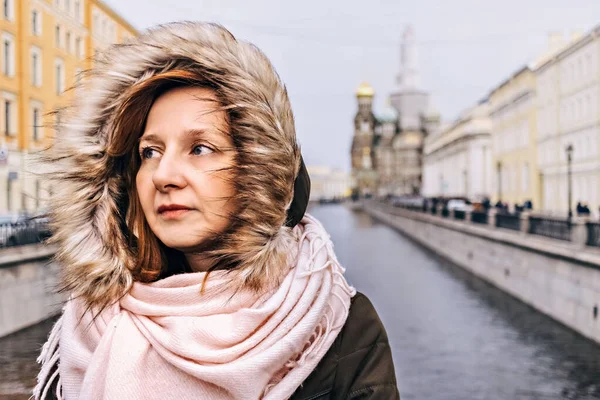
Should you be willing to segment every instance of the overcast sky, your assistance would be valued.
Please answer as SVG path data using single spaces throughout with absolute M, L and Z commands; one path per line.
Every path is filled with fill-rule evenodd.
M 548 32 L 559 31 L 566 35 L 573 31 L 585 32 L 600 23 L 600 0 L 506 0 L 502 1 L 460 0 L 430 0 L 410 1 L 375 0 L 305 0 L 299 1 L 260 0 L 103 0 L 141 31 L 156 24 L 180 20 L 198 20 L 220 22 L 239 38 L 255 43 L 268 55 L 288 87 L 296 119 L 296 127 L 307 165 L 326 165 L 350 170 L 349 151 L 353 132 L 352 120 L 357 108 L 354 92 L 361 81 L 368 81 L 376 91 L 375 112 L 381 109 L 394 85 L 399 66 L 399 42 L 406 24 L 412 24 L 416 32 L 423 87 L 431 92 L 433 101 L 445 121 L 454 119 L 460 111 L 486 96 L 490 89 L 523 65 L 543 52 L 547 45 Z

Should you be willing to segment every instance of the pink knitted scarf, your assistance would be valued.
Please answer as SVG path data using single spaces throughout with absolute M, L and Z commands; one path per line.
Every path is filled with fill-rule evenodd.
M 205 293 L 201 294 L 200 289 L 205 273 L 192 273 L 177 275 L 149 284 L 135 283 L 131 290 L 119 303 L 104 311 L 93 321 L 91 312 L 85 312 L 82 302 L 73 299 L 66 304 L 63 315 L 54 327 L 38 361 L 43 363 L 34 397 L 45 399 L 52 382 L 56 384 L 58 399 L 288 399 L 309 375 L 326 353 L 345 323 L 354 289 L 347 284 L 328 235 L 317 220 L 307 215 L 294 230 L 299 240 L 298 258 L 277 289 L 261 295 L 249 291 L 218 290 L 226 278 L 223 272 L 212 273 L 207 282 Z

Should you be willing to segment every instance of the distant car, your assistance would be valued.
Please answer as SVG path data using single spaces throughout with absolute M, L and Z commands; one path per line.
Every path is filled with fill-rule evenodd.
M 473 206 L 469 204 L 464 200 L 460 199 L 450 199 L 447 204 L 447 208 L 448 210 L 465 211 L 471 212 L 473 210 Z
M 0 247 L 3 247 L 15 245 L 15 239 L 13 235 L 14 228 L 13 224 L 18 220 L 16 215 L 9 214 L 7 215 L 0 215 Z
M 31 217 L 26 214 L 9 214 L 0 216 L 0 247 L 10 247 L 20 245 L 31 244 L 40 242 L 51 236 L 47 217 Z

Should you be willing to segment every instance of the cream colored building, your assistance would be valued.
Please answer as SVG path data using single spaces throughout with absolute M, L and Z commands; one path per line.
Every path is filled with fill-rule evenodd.
M 600 202 L 600 40 L 600 25 L 587 34 L 579 37 L 552 57 L 540 65 L 536 71 L 537 80 L 538 148 L 537 160 L 540 174 L 542 206 L 547 211 L 558 214 L 566 214 L 568 210 L 568 182 L 566 149 L 570 144 L 573 148 L 572 157 L 572 208 L 579 201 L 588 204 L 592 212 L 597 213 Z
M 464 197 L 474 200 L 489 196 L 491 190 L 492 162 L 490 137 L 491 125 L 489 118 L 489 105 L 486 99 L 462 113 L 457 120 L 450 124 L 441 128 L 438 132 L 427 137 L 424 146 L 423 177 L 423 195 L 427 197 Z
M 489 96 L 490 104 L 490 118 L 492 125 L 492 164 L 494 169 L 493 202 L 500 200 L 512 206 L 521 205 L 527 201 L 531 201 L 534 208 L 541 208 L 540 177 L 537 166 L 537 119 L 536 96 L 536 76 L 531 66 L 524 66 L 505 81 L 491 91 Z
M 73 93 L 67 89 L 74 85 L 79 72 L 90 67 L 93 50 L 138 34 L 136 30 L 100 0 L 5 0 L 0 5 L 0 32 L 1 36 L 0 65 L 0 169 L 0 213 L 37 209 L 49 189 L 35 175 L 32 167 L 29 163 L 30 155 L 49 144 L 53 136 L 52 126 L 55 116 L 52 111 L 68 103 Z
M 313 201 L 339 199 L 347 197 L 350 195 L 352 184 L 352 179 L 350 174 L 344 171 L 325 166 L 309 166 L 307 168 L 311 181 L 311 187 L 310 200 Z

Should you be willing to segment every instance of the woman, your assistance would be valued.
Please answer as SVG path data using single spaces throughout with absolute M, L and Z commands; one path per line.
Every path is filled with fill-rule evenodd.
M 387 335 L 370 301 L 347 284 L 328 236 L 319 222 L 305 213 L 310 185 L 295 135 L 293 118 L 286 90 L 267 58 L 254 46 L 236 40 L 227 30 L 214 24 L 176 23 L 154 28 L 133 41 L 107 49 L 78 91 L 74 105 L 66 110 L 54 144 L 47 154 L 48 176 L 55 182 L 51 210 L 58 261 L 63 266 L 62 289 L 71 295 L 38 360 L 42 365 L 34 395 L 35 399 L 294 399 L 399 398 Z

